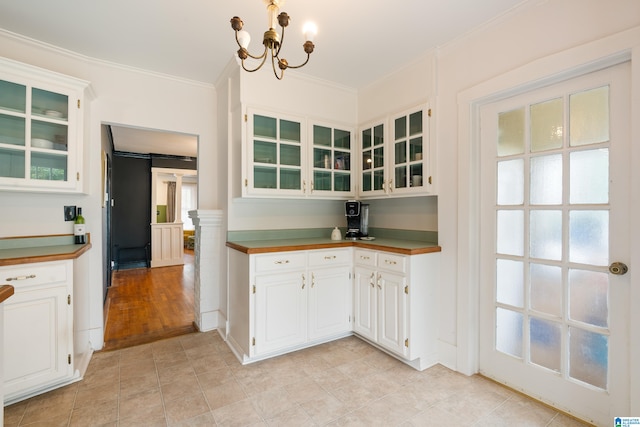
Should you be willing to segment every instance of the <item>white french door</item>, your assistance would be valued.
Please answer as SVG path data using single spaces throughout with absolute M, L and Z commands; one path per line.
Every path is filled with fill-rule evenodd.
M 598 425 L 611 425 L 613 416 L 629 416 L 629 360 L 628 335 L 630 275 L 623 270 L 629 259 L 630 64 L 626 63 L 483 106 L 481 112 L 481 256 L 479 369 L 481 373 Z

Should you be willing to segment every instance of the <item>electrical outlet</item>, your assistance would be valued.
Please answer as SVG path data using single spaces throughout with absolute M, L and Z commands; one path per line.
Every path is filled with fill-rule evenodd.
M 76 206 L 64 206 L 64 217 L 65 221 L 72 221 L 76 219 Z

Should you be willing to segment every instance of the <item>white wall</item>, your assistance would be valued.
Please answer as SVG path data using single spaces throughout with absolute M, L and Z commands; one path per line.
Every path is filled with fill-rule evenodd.
M 282 81 L 277 82 L 271 72 L 237 74 L 237 69 L 232 59 L 229 72 L 235 85 L 227 108 L 242 108 L 242 114 L 246 113 L 247 107 L 300 116 L 311 119 L 352 126 L 356 123 L 356 92 L 352 89 L 341 87 L 318 80 L 302 77 L 294 72 L 288 72 Z M 344 209 L 344 202 L 310 199 L 284 200 L 238 198 L 240 187 L 236 184 L 241 182 L 242 163 L 240 148 L 244 126 L 244 121 L 240 127 L 237 123 L 231 123 L 230 149 L 232 153 L 232 161 L 230 167 L 228 224 L 228 230 L 254 230 L 316 228 L 326 228 L 330 231 L 335 226 L 345 226 Z M 240 95 L 240 106 L 236 98 Z M 230 120 L 238 120 L 234 117 Z
M 201 168 L 199 179 L 203 182 L 213 183 L 217 181 L 215 126 L 216 122 L 215 91 L 212 86 L 146 73 L 131 69 L 113 66 L 83 58 L 68 52 L 53 49 L 14 37 L 11 33 L 0 32 L 0 51 L 5 57 L 90 81 L 96 96 L 90 107 L 90 114 L 84 147 L 88 160 L 88 195 L 61 195 L 49 194 L 3 193 L 0 214 L 0 237 L 72 233 L 72 223 L 63 221 L 63 205 L 76 205 L 82 207 L 88 230 L 91 234 L 92 248 L 89 253 L 88 291 L 85 303 L 89 306 L 89 325 L 76 325 L 83 330 L 89 330 L 92 348 L 97 349 L 102 348 L 103 340 L 102 282 L 103 256 L 101 185 L 101 123 L 111 123 L 199 135 L 199 164 Z M 199 207 L 205 209 L 218 208 L 216 185 L 199 186 Z

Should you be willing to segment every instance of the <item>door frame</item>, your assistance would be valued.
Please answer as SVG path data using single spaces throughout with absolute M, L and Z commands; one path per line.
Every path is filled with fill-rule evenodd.
M 457 370 L 468 375 L 477 374 L 479 365 L 479 313 L 480 291 L 480 170 L 480 111 L 482 106 L 516 95 L 625 62 L 631 60 L 631 141 L 640 141 L 640 123 L 632 118 L 640 113 L 640 34 L 640 26 L 558 53 L 539 59 L 479 84 L 458 94 L 458 161 L 457 294 Z M 640 230 L 631 228 L 630 265 L 631 282 L 630 295 L 630 337 L 640 337 L 640 286 L 634 284 L 634 274 L 633 267 L 640 268 Z M 640 413 L 640 366 L 629 364 L 631 414 Z M 630 203 L 631 214 L 640 211 L 640 170 L 632 167 L 630 181 L 631 198 Z M 630 339 L 629 360 L 640 360 L 640 340 Z M 631 145 L 631 163 L 637 165 L 640 161 L 640 147 Z

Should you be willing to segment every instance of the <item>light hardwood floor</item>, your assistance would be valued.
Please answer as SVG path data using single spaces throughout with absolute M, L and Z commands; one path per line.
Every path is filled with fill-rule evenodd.
M 105 306 L 105 341 L 104 350 L 113 350 L 151 342 L 161 339 L 193 332 L 197 329 L 193 326 L 194 314 L 194 257 L 193 250 L 185 250 L 185 265 L 153 268 L 142 268 L 114 271 L 112 285 L 108 291 Z

